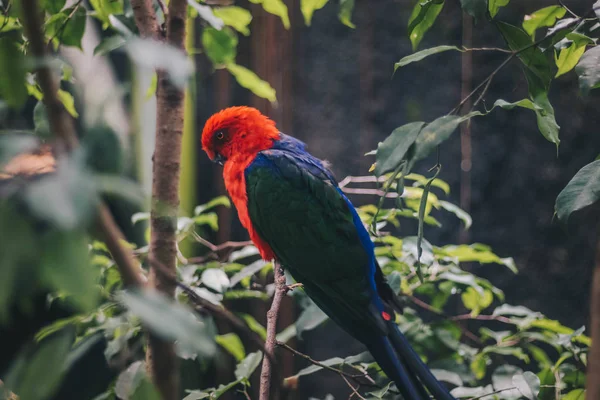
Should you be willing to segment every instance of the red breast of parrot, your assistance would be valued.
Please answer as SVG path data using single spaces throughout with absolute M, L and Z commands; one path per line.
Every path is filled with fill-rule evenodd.
M 308 296 L 333 320 L 355 338 L 365 344 L 385 373 L 393 380 L 406 400 L 419 400 L 430 399 L 428 391 L 438 400 L 454 399 L 445 387 L 439 383 L 411 346 L 394 321 L 394 309 L 399 304 L 375 259 L 374 246 L 354 207 L 338 186 L 337 181 L 324 163 L 307 152 L 304 143 L 279 131 L 274 122 L 252 107 L 231 107 L 214 114 L 206 123 L 202 135 L 202 146 L 210 159 L 224 165 L 223 175 L 226 188 L 236 207 L 240 220 L 265 260 L 277 259 L 303 287 Z

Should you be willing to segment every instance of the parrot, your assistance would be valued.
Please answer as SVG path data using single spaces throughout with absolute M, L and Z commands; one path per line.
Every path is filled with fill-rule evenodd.
M 223 166 L 223 177 L 226 189 L 237 211 L 240 221 L 265 261 L 275 260 L 299 282 L 310 299 L 332 320 L 353 337 L 365 345 L 385 374 L 394 381 L 404 400 L 424 400 L 433 398 L 439 400 L 455 400 L 444 385 L 438 381 L 410 344 L 395 322 L 395 311 L 401 311 L 401 303 L 387 282 L 375 256 L 373 243 L 355 208 L 340 188 L 327 163 L 311 155 L 303 142 L 278 130 L 275 122 L 253 107 L 233 106 L 222 110 L 212 115 L 206 122 L 201 135 L 202 148 L 211 160 Z

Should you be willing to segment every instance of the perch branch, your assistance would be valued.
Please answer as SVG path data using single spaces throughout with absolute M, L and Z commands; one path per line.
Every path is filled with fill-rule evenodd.
M 58 98 L 59 82 L 45 63 L 41 63 L 36 71 L 37 80 L 44 95 L 43 101 L 47 109 L 47 113 L 51 130 L 59 139 L 55 146 L 59 147 L 63 150 L 70 151 L 78 146 L 78 141 L 73 121 Z M 145 282 L 142 272 L 131 251 L 122 245 L 123 235 L 104 203 L 101 202 L 98 207 L 97 224 L 104 237 L 106 244 L 114 259 L 123 281 L 126 286 L 143 286 Z M 37 0 L 22 0 L 22 20 L 27 37 L 30 42 L 30 49 L 33 56 L 41 60 L 47 56 L 42 28 L 42 22 Z
M 260 381 L 259 400 L 268 400 L 270 392 L 272 366 L 270 361 L 274 356 L 274 349 L 276 344 L 277 322 L 281 302 L 288 289 L 286 283 L 286 279 L 280 264 L 275 261 L 274 268 L 274 275 L 275 291 L 270 309 L 267 313 L 267 333 L 265 349 L 265 354 L 272 356 L 263 358 L 262 367 L 260 377 Z M 280 381 L 276 384 L 279 388 Z

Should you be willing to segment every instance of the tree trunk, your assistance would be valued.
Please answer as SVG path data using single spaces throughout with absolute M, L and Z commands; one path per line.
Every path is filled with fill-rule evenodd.
M 595 268 L 593 273 L 593 277 L 591 291 L 590 321 L 592 344 L 588 358 L 588 367 L 586 381 L 586 400 L 595 400 L 600 399 L 600 236 L 597 243 Z
M 176 257 L 177 253 L 176 232 L 177 217 L 179 205 L 179 185 L 184 114 L 184 92 L 169 82 L 166 71 L 157 71 L 157 101 L 155 150 L 153 156 L 152 200 L 150 225 L 151 229 L 150 258 L 174 274 L 176 270 Z M 165 400 L 179 400 L 179 375 L 178 362 L 173 343 L 163 341 L 150 334 L 146 358 L 149 375 Z M 185 51 L 185 27 L 187 4 L 186 0 L 172 0 L 169 4 L 166 28 L 166 42 L 171 45 Z M 160 34 L 155 35 L 152 26 L 157 23 L 154 11 L 149 0 L 138 0 L 132 3 L 138 27 L 142 35 L 162 39 Z M 152 267 L 150 274 L 150 284 L 161 292 L 171 297 L 174 295 L 175 285 Z

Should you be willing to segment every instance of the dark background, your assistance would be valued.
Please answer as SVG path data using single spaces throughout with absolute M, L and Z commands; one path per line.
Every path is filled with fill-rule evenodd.
M 405 31 L 414 1 L 400 0 L 357 1 L 353 18 L 357 29 L 347 28 L 337 20 L 337 2 L 331 2 L 315 13 L 311 27 L 306 27 L 299 11 L 299 0 L 287 1 L 292 22 L 291 31 L 285 31 L 278 18 L 266 15 L 250 4 L 254 16 L 249 39 L 241 39 L 238 62 L 251 68 L 277 89 L 278 107 L 250 96 L 222 71 L 211 73 L 209 64 L 199 56 L 198 106 L 198 133 L 211 113 L 229 105 L 248 104 L 258 107 L 276 120 L 281 130 L 305 141 L 312 153 L 331 162 L 338 180 L 349 175 L 366 175 L 373 158 L 363 156 L 400 125 L 417 120 L 430 121 L 447 113 L 459 103 L 461 91 L 461 55 L 457 52 L 442 53 L 400 69 L 392 78 L 393 64 L 413 51 Z M 549 94 L 561 131 L 559 151 L 539 133 L 534 114 L 527 110 L 496 110 L 488 117 L 474 119 L 472 125 L 472 168 L 470 173 L 461 172 L 461 137 L 458 131 L 440 147 L 440 160 L 443 166 L 440 178 L 448 182 L 453 189 L 449 201 L 459 204 L 461 180 L 471 180 L 471 199 L 466 206 L 475 221 L 466 236 L 456 217 L 440 212 L 435 216 L 444 224 L 441 229 L 426 229 L 425 238 L 437 245 L 457 243 L 462 239 L 489 244 L 500 257 L 514 257 L 520 271 L 517 276 L 499 265 L 474 266 L 475 272 L 490 279 L 505 292 L 507 304 L 523 304 L 575 329 L 587 323 L 589 287 L 593 265 L 596 233 L 589 219 L 580 219 L 566 228 L 553 219 L 555 197 L 579 169 L 600 154 L 599 110 L 600 98 L 597 92 L 585 98 L 579 94 L 576 75 L 572 72 L 555 80 Z M 319 359 L 356 353 L 362 349 L 330 323 L 308 334 L 297 346 Z M 459 0 L 448 0 L 434 27 L 426 35 L 419 49 L 444 44 L 461 45 L 463 25 Z M 514 60 L 496 76 L 484 100 L 489 108 L 498 97 L 513 102 L 527 97 L 527 86 L 518 62 Z M 219 171 L 203 154 L 198 158 L 200 181 L 198 197 L 201 202 L 224 192 Z M 505 59 L 504 53 L 478 52 L 472 55 L 472 88 L 478 84 Z M 536 0 L 515 1 L 498 13 L 498 19 L 520 25 L 523 15 L 557 2 Z M 333 374 L 322 373 L 318 380 L 306 379 L 300 398 L 348 389 L 343 382 Z M 495 27 L 487 21 L 477 21 L 473 29 L 473 47 L 505 46 Z M 220 238 L 246 239 L 236 215 L 221 214 L 223 227 Z M 567 0 L 565 4 L 579 15 L 591 8 L 593 1 Z M 424 173 L 436 162 L 433 158 L 419 163 L 416 171 Z M 403 224 L 402 235 L 416 235 L 416 227 Z M 353 196 L 351 200 L 357 204 L 375 201 L 371 198 Z

